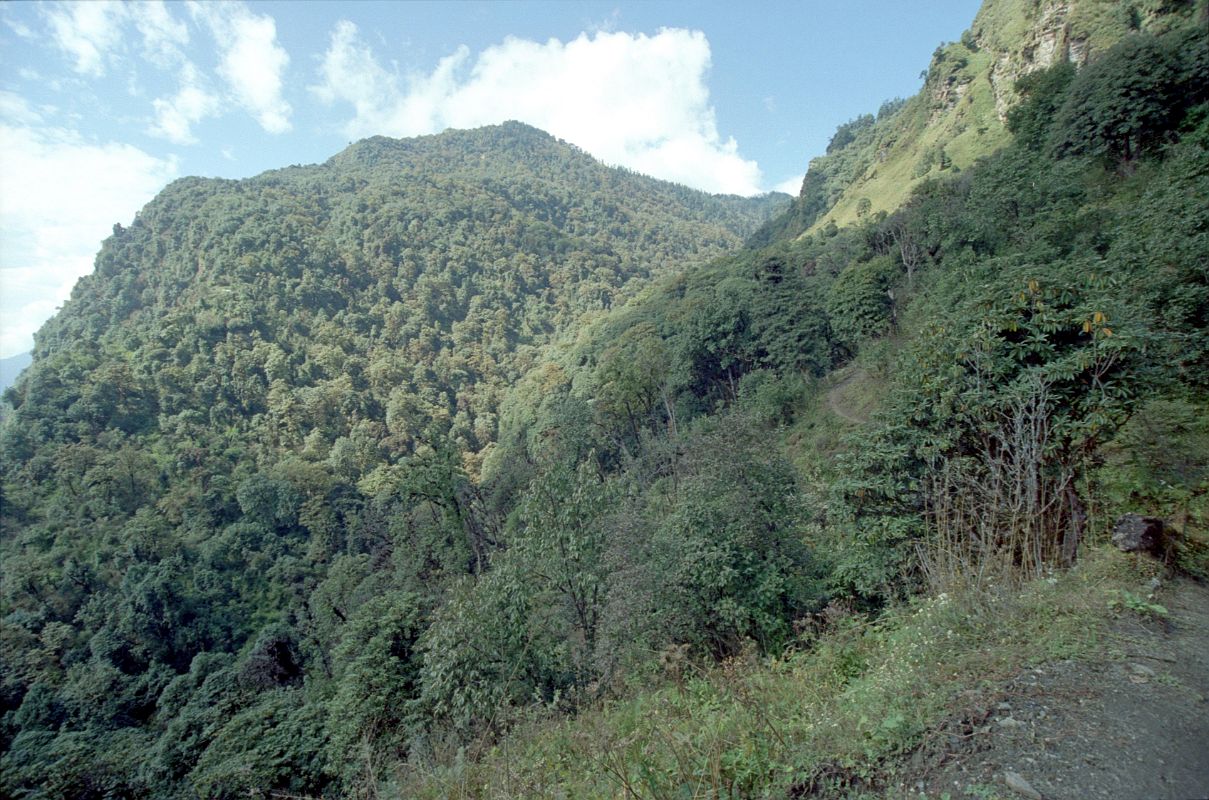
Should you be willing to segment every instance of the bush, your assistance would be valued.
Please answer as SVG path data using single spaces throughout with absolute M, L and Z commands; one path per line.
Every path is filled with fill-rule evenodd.
M 820 596 L 810 553 L 804 542 L 792 468 L 768 448 L 762 432 L 748 419 L 734 412 L 712 420 L 677 444 L 681 454 L 666 467 L 675 477 L 649 494 L 645 525 L 635 528 L 619 541 L 631 550 L 621 556 L 610 589 L 605 646 L 612 648 L 643 647 L 655 652 L 669 644 L 684 643 L 717 657 L 735 654 L 751 639 L 767 652 L 779 649 L 791 634 L 793 621 L 813 608 Z
M 508 721 L 509 708 L 524 705 L 535 698 L 552 699 L 555 688 L 566 684 L 567 666 L 557 643 L 535 618 L 531 587 L 525 582 L 523 566 L 506 556 L 496 559 L 492 570 L 477 579 L 467 578 L 452 588 L 444 605 L 438 609 L 420 644 L 423 654 L 421 706 L 433 724 L 451 726 L 461 737 L 500 727 Z
M 1032 151 L 1040 151 L 1046 143 L 1054 117 L 1063 102 L 1068 88 L 1075 76 L 1075 67 L 1071 62 L 1062 61 L 1045 70 L 1028 74 L 1017 81 L 1016 89 L 1023 99 L 1008 111 L 1006 125 L 1020 145 Z
M 277 690 L 261 696 L 258 702 L 227 720 L 220 727 L 188 778 L 198 796 L 219 800 L 278 793 L 315 795 L 321 793 L 330 781 L 326 760 L 328 753 L 324 710 L 321 705 L 305 704 L 301 691 Z
M 891 256 L 881 256 L 870 260 L 854 264 L 843 271 L 829 289 L 827 301 L 827 312 L 835 339 L 854 352 L 861 339 L 886 333 L 890 330 L 894 317 L 894 301 L 889 293 L 898 275 L 898 268 Z
M 424 622 L 419 600 L 411 593 L 393 592 L 369 600 L 350 617 L 333 655 L 333 672 L 337 689 L 328 706 L 328 725 L 333 760 L 342 765 L 346 779 L 377 762 L 379 754 L 394 760 L 405 756 L 408 737 L 414 731 L 419 694 L 420 662 L 417 644 Z
M 1166 132 L 1172 129 L 1180 109 L 1180 72 L 1177 60 L 1168 48 L 1154 36 L 1135 34 L 1123 40 L 1079 73 L 1072 82 L 1065 101 L 1057 113 L 1050 135 L 1050 146 L 1057 156 L 1084 155 L 1100 156 L 1115 162 L 1129 162 L 1161 143 Z

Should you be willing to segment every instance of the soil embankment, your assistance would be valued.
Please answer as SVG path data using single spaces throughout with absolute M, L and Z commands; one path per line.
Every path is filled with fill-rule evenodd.
M 903 787 L 911 794 L 919 793 L 929 798 L 1043 798 L 1047 800 L 1190 800 L 1209 797 L 1209 624 L 1209 587 L 1187 580 L 1177 580 L 1158 589 L 1154 600 L 1168 609 L 1165 616 L 1146 617 L 1127 612 L 1122 617 L 1110 659 L 1098 662 L 1058 662 L 1027 670 L 993 692 L 992 703 L 950 724 L 942 741 L 915 754 Z

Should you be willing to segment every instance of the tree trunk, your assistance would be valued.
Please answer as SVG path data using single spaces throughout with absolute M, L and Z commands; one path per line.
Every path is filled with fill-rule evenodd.
M 1061 557 L 1064 565 L 1069 566 L 1075 562 L 1079 545 L 1083 539 L 1086 520 L 1086 510 L 1082 501 L 1075 489 L 1072 481 L 1067 483 L 1065 490 L 1070 512 L 1070 523 L 1063 540 Z

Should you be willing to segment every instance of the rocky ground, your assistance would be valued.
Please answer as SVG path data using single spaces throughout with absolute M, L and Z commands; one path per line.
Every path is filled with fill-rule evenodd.
M 1064 661 L 1027 670 L 1003 685 L 969 693 L 967 711 L 953 718 L 904 764 L 893 795 L 900 797 L 1060 800 L 1198 800 L 1209 797 L 1209 588 L 1183 578 L 1156 587 L 1152 602 L 1165 608 L 1122 608 L 1117 631 L 1119 638 L 1109 647 L 1110 659 L 1094 663 Z

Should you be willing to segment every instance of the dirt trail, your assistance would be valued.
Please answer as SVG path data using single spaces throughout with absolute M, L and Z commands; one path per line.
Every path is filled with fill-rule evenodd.
M 1162 588 L 1155 599 L 1170 611 L 1166 619 L 1147 620 L 1129 612 L 1121 621 L 1123 646 L 1117 660 L 1097 663 L 1061 662 L 1026 671 L 1001 688 L 992 706 L 961 720 L 954 720 L 946 743 L 938 751 L 917 753 L 901 790 L 910 797 L 1071 800 L 1106 798 L 1113 800 L 1192 800 L 1209 797 L 1209 587 L 1180 579 Z
M 826 403 L 829 410 L 834 414 L 844 420 L 857 425 L 863 425 L 867 420 L 852 414 L 844 406 L 843 390 L 855 380 L 865 375 L 862 371 L 854 369 L 846 375 L 834 386 L 828 392 L 826 396 Z

